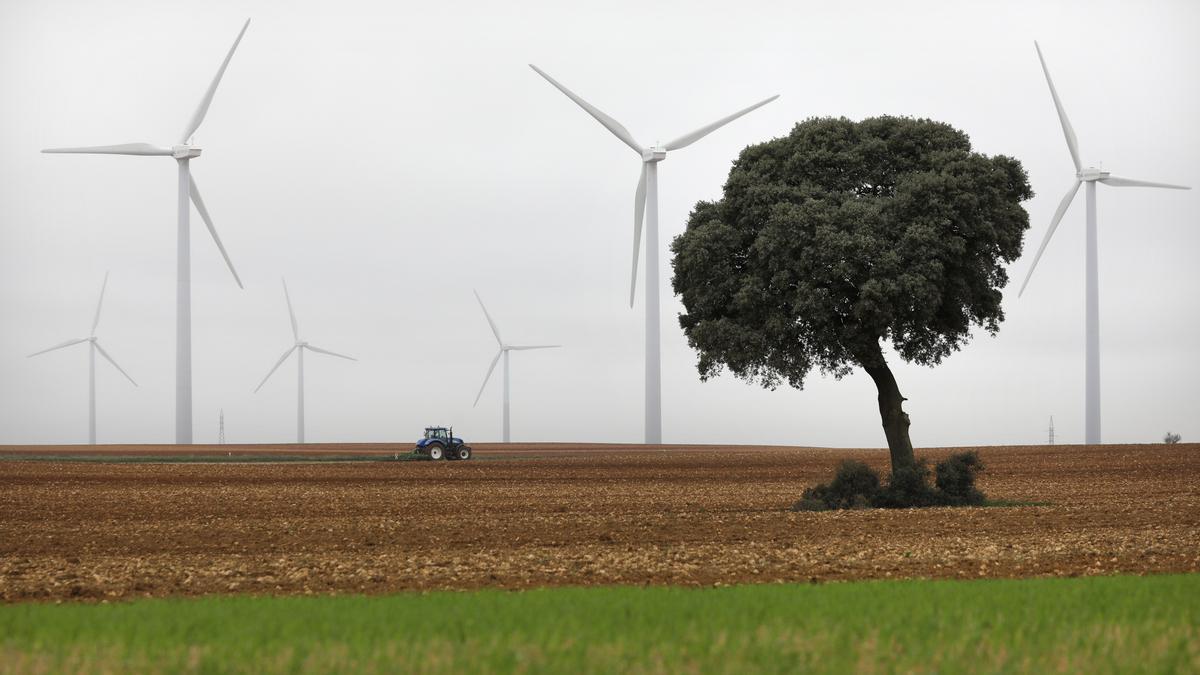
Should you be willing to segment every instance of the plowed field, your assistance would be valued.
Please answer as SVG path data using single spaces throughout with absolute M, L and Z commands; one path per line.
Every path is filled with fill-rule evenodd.
M 469 462 L 124 463 L 71 460 L 71 452 L 96 456 L 91 448 L 0 448 L 0 600 L 113 599 L 120 597 L 245 592 L 279 594 L 610 584 L 702 584 L 912 577 L 1007 577 L 1200 571 L 1200 444 L 1183 445 L 979 447 L 987 467 L 981 486 L 990 498 L 1043 505 L 953 509 L 792 513 L 787 510 L 807 485 L 827 479 L 838 460 L 854 456 L 884 469 L 885 451 L 795 448 L 595 446 L 476 446 L 477 459 Z M 306 446 L 305 454 L 390 456 L 391 446 Z M 294 448 L 208 447 L 189 453 L 300 453 Z M 169 448 L 107 447 L 106 454 L 163 455 Z M 14 453 L 58 456 L 53 460 L 13 461 Z M 951 452 L 944 449 L 918 452 L 935 459 Z

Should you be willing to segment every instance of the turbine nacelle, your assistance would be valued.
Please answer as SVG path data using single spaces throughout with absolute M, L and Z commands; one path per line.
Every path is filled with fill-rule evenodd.
M 1108 178 L 1111 174 L 1106 171 L 1092 167 L 1088 167 L 1081 170 L 1076 174 L 1078 179 L 1085 182 L 1093 181 L 1101 181 Z
M 172 157 L 178 160 L 196 158 L 201 155 L 202 149 L 198 146 L 184 144 L 171 147 L 171 153 Z
M 651 163 L 663 161 L 666 157 L 667 153 L 666 149 L 660 146 L 654 146 L 642 150 L 641 154 L 644 163 Z

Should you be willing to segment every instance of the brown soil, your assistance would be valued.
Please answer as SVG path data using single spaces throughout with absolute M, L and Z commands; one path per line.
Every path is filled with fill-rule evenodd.
M 96 455 L 94 448 L 0 447 L 0 456 L 63 454 L 53 461 L 0 461 L 0 600 L 9 601 L 237 593 L 384 592 L 413 589 L 609 584 L 699 584 L 913 577 L 999 577 L 1200 571 L 1200 445 L 979 447 L 987 468 L 981 487 L 991 498 L 1049 505 L 978 508 L 797 513 L 787 511 L 805 486 L 828 479 L 838 459 L 855 456 L 883 469 L 885 450 L 538 445 L 476 445 L 478 460 L 460 462 L 236 463 L 103 463 L 70 461 L 69 454 Z M 408 448 L 381 445 L 305 446 L 304 453 L 344 455 L 383 454 Z M 183 453 L 300 454 L 292 446 L 208 446 Z M 181 450 L 168 446 L 107 447 L 108 454 L 161 455 Z M 918 451 L 936 460 L 950 449 Z

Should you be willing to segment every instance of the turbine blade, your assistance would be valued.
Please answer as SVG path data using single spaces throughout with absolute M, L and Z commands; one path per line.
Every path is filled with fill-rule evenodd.
M 633 307 L 636 288 L 637 272 L 642 228 L 646 202 L 647 165 L 643 161 L 640 179 L 635 194 L 635 216 L 630 295 L 630 307 Z
M 341 358 L 353 361 L 357 361 L 356 358 L 348 356 L 311 345 L 305 345 L 303 346 L 311 351 Z
M 288 357 L 294 351 L 298 348 L 298 345 L 294 345 L 283 354 L 255 389 L 253 393 L 257 393 L 270 377 Z
M 293 309 L 285 279 L 283 279 L 283 286 L 291 323 L 295 340 L 298 342 L 300 340 L 298 328 L 298 323 Z
M 102 305 L 105 293 L 109 273 L 107 271 L 102 284 L 102 289 L 99 298 L 91 330 L 90 336 L 94 337 L 100 318 Z
M 1060 222 L 1071 203 L 1082 182 L 1077 179 L 1061 201 L 1052 219 L 1047 232 L 1040 245 L 1019 291 L 1018 298 L 1022 295 L 1042 255 Z
M 668 151 L 680 149 L 689 145 L 719 128 L 777 99 L 780 95 L 775 95 L 750 106 L 667 143 L 664 147 Z
M 542 349 L 555 348 L 559 348 L 563 345 L 526 345 L 522 346 L 510 346 L 506 348 L 512 350 L 531 350 Z
M 231 59 L 250 23 L 250 19 L 247 19 L 212 81 L 179 141 L 186 144 L 202 123 L 215 94 L 216 90 Z
M 1035 48 L 1051 93 L 1074 165 L 1077 172 L 1083 170 L 1080 158 L 1077 139 L 1050 75 L 1039 45 L 1035 40 Z
M 643 149 L 626 128 L 614 119 L 580 97 L 533 64 L 528 64 L 531 68 L 577 104 L 593 117 L 618 138 L 638 153 L 642 155 Z
M 236 270 L 215 228 L 195 182 L 189 171 L 190 191 L 191 199 L 200 215 L 221 254 L 239 287 L 245 289 Z
M 128 373 L 121 368 L 116 362 L 100 345 L 97 341 L 93 343 L 98 352 L 116 368 L 123 375 L 135 386 L 138 386 L 136 382 L 130 377 Z
M 491 375 L 503 352 L 503 350 L 499 350 L 493 359 L 486 374 L 482 384 L 473 405 L 473 407 L 477 404 L 485 387 L 489 380 Z
M 76 339 L 67 341 L 28 355 L 28 357 L 32 357 L 76 344 L 89 341 L 85 338 Z
M 147 143 L 129 143 L 116 145 L 102 146 L 72 147 L 43 149 L 41 153 L 54 154 L 107 154 L 149 156 L 169 156 L 173 154 L 172 150 Z
M 503 342 L 496 324 L 488 312 L 482 300 L 477 291 L 473 290 L 474 293 L 496 338 L 499 345 L 503 347 Z
M 1100 182 L 1113 187 L 1147 187 L 1186 190 L 1192 189 L 1187 186 L 1129 179 L 1110 175 L 1106 178 L 1099 179 Z

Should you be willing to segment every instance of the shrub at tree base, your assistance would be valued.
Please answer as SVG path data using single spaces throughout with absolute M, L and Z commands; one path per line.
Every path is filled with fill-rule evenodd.
M 931 473 L 926 459 L 920 458 L 911 465 L 900 467 L 893 471 L 888 484 L 880 493 L 874 502 L 877 506 L 885 508 L 899 508 L 924 507 L 944 505 L 940 494 L 928 483 Z
M 983 505 L 986 497 L 975 487 L 976 475 L 985 468 L 975 450 L 955 454 L 937 464 L 932 473 L 925 458 L 895 470 L 887 484 L 882 484 L 878 473 L 862 462 L 847 459 L 838 468 L 832 481 L 809 488 L 791 508 L 795 511 L 816 511 L 861 508 L 910 508 L 917 507 Z M 931 472 L 935 483 L 930 484 Z
M 937 492 L 941 494 L 947 505 L 978 505 L 984 503 L 985 497 L 975 486 L 976 473 L 984 468 L 976 451 L 969 451 L 955 454 L 949 458 L 937 464 L 935 482 Z
M 881 485 L 879 475 L 864 463 L 852 460 L 846 460 L 839 466 L 832 483 L 819 485 L 805 491 L 800 502 L 795 506 L 796 510 L 816 510 L 866 508 L 873 506 L 875 497 L 879 494 Z

